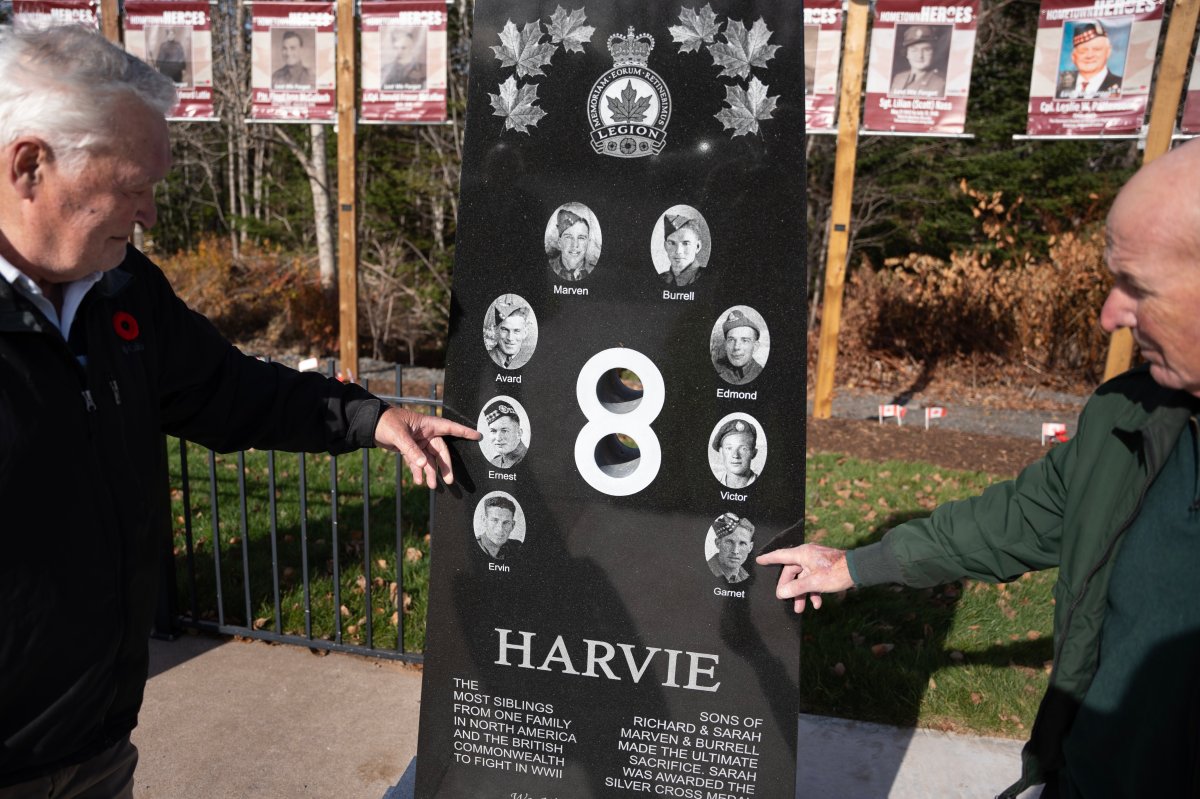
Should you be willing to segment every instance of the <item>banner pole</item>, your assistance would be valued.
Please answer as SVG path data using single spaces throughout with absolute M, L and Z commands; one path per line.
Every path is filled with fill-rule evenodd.
M 356 137 L 356 99 L 358 84 L 356 79 L 355 16 L 355 0 L 337 0 L 337 92 L 338 214 L 338 236 L 339 333 L 341 370 L 347 381 L 357 382 L 359 378 L 358 363 L 357 288 Z
M 100 0 L 100 16 L 102 33 L 109 42 L 119 45 L 121 44 L 120 25 L 120 13 L 118 0 Z
M 1200 10 L 1200 0 L 1177 0 L 1173 6 L 1155 87 L 1147 136 L 1145 144 L 1143 163 L 1147 163 L 1168 152 L 1171 143 Z M 1132 362 L 1133 340 L 1130 329 L 1122 328 L 1111 334 L 1104 375 L 1106 381 L 1127 370 Z
M 865 0 L 851 0 L 846 21 L 839 106 L 838 138 L 831 209 L 829 241 L 826 260 L 813 414 L 813 418 L 826 419 L 831 417 L 837 349 L 837 338 L 840 329 L 856 159 L 869 3 Z

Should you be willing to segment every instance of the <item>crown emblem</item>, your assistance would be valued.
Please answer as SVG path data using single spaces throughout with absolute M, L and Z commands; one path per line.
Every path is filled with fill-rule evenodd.
M 649 57 L 655 43 L 654 38 L 649 34 L 634 34 L 634 28 L 630 26 L 626 35 L 614 34 L 608 38 L 608 48 L 613 59 L 615 67 L 630 66 L 647 66 Z

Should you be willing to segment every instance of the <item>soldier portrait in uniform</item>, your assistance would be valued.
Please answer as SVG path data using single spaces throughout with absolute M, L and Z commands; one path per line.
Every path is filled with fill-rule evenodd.
M 747 519 L 730 512 L 726 512 L 716 519 L 708 531 L 705 543 L 705 554 L 709 568 L 714 576 L 722 578 L 729 584 L 738 584 L 748 579 L 750 575 L 745 566 L 753 549 L 754 525 Z
M 767 444 L 765 434 L 757 420 L 745 413 L 735 413 L 725 416 L 715 427 L 709 443 L 709 463 L 715 478 L 725 487 L 739 489 L 751 486 L 763 470 L 767 455 Z
M 502 469 L 510 469 L 526 456 L 531 438 L 529 418 L 524 408 L 511 397 L 499 396 L 487 403 L 479 417 L 477 429 L 484 435 L 479 444 L 485 457 L 492 465 Z
M 677 205 L 670 208 L 660 216 L 653 230 L 651 244 L 651 255 L 656 271 L 668 286 L 684 287 L 693 284 L 710 260 L 711 236 L 707 222 L 697 209 L 686 205 Z
M 713 329 L 710 340 L 710 354 L 714 367 L 721 378 L 730 385 L 743 385 L 749 383 L 759 376 L 766 364 L 770 349 L 770 338 L 765 321 L 757 311 L 747 306 L 734 306 L 721 314 Z
M 592 272 L 599 260 L 602 247 L 602 235 L 598 221 L 589 207 L 577 202 L 568 202 L 558 207 L 549 219 L 544 236 L 545 250 L 551 271 L 560 279 L 566 282 L 578 282 Z
M 894 48 L 892 78 L 888 95 L 897 96 L 940 97 L 945 96 L 947 63 L 949 59 L 949 41 L 952 27 L 944 25 L 896 25 L 896 40 L 899 45 Z
M 190 74 L 191 28 L 170 26 L 148 25 L 145 27 L 146 51 L 155 68 L 179 86 L 187 86 L 190 82 Z
M 315 29 L 273 28 L 271 32 L 272 50 L 272 64 L 274 68 L 271 79 L 271 87 L 275 89 L 310 89 L 314 87 L 313 76 L 306 64 L 315 62 Z
M 494 363 L 505 369 L 517 369 L 525 365 L 531 358 L 537 345 L 537 321 L 533 310 L 523 298 L 514 294 L 505 294 L 497 298 L 489 307 L 485 315 L 484 326 L 484 345 Z
M 479 548 L 491 561 L 511 561 L 517 557 L 526 537 L 526 525 L 524 516 L 519 504 L 511 495 L 501 491 L 495 491 L 486 495 L 477 506 L 474 516 L 474 534 Z
M 419 90 L 425 88 L 426 80 L 426 43 L 425 28 L 419 26 L 383 25 L 380 29 L 382 44 L 381 75 L 381 89 L 386 90 Z
M 1118 96 L 1121 92 L 1123 78 L 1119 71 L 1123 68 L 1127 30 L 1125 26 L 1117 27 L 1110 22 L 1106 24 L 1097 19 L 1065 23 L 1063 29 L 1064 38 L 1055 97 L 1062 99 Z M 1069 51 L 1069 62 L 1064 62 Z

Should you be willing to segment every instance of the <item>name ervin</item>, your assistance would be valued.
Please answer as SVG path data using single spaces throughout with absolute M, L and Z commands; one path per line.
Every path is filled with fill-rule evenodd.
M 604 676 L 613 681 L 630 680 L 636 684 L 644 677 L 652 662 L 665 663 L 666 676 L 661 684 L 665 687 L 716 693 L 721 683 L 714 680 L 719 655 L 655 647 L 636 647 L 630 644 L 584 639 L 570 648 L 560 634 L 540 658 L 540 665 L 535 665 L 535 633 L 494 628 L 499 637 L 496 665 L 559 672 L 573 676 L 596 677 Z M 519 636 L 521 641 L 510 640 L 510 635 Z M 586 666 L 582 671 L 576 668 L 576 663 Z M 617 650 L 623 654 L 618 659 Z
M 585 296 L 589 295 L 589 289 L 585 287 L 564 286 L 560 284 L 555 284 L 552 291 L 556 294 Z
M 741 391 L 719 388 L 716 392 L 717 398 L 739 399 L 748 400 L 757 400 L 757 390 L 750 392 Z
M 490 571 L 508 572 L 512 570 L 509 566 L 492 562 L 489 562 L 488 567 Z

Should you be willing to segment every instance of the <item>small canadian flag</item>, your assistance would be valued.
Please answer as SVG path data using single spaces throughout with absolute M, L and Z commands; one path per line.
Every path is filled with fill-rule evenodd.
M 896 404 L 888 404 L 886 405 L 879 405 L 878 410 L 879 422 L 882 424 L 884 418 L 895 418 L 898 425 L 902 425 L 902 421 L 908 410 L 904 406 Z
M 946 414 L 946 410 L 944 407 L 936 406 L 927 406 L 925 409 L 925 428 L 929 429 L 929 422 L 934 419 L 938 419 L 945 418 Z
M 1042 424 L 1041 442 L 1044 446 L 1048 440 L 1053 440 L 1060 443 L 1064 443 L 1069 440 L 1066 430 L 1066 425 L 1062 423 L 1047 422 Z

